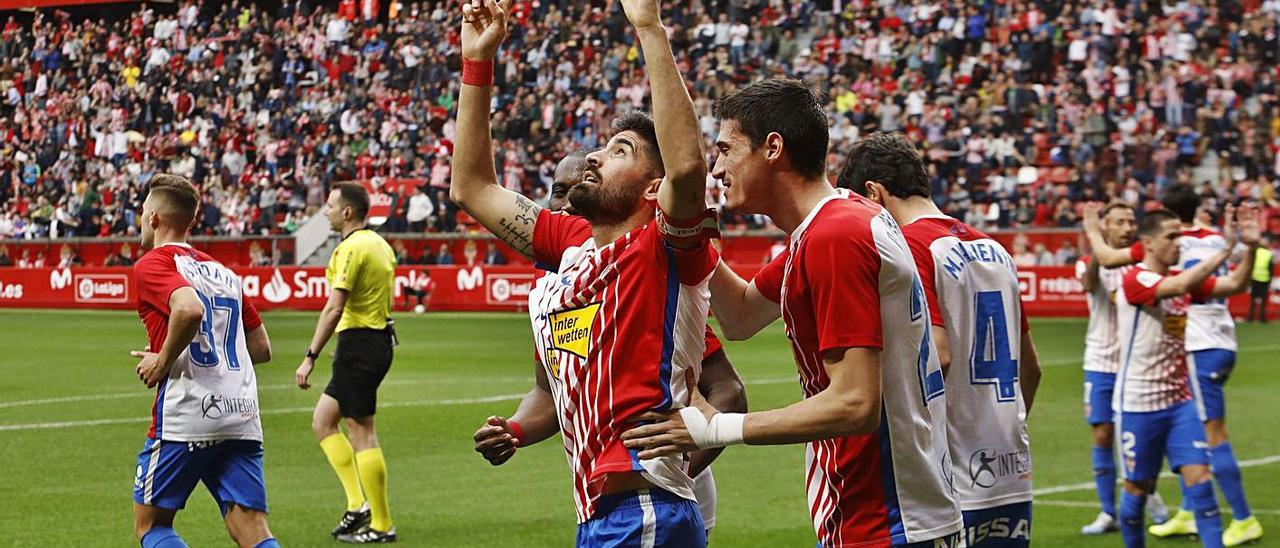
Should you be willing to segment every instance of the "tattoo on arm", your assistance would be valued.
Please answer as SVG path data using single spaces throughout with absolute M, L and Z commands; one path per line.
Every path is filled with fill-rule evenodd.
M 533 257 L 533 245 L 532 240 L 534 225 L 541 207 L 522 195 L 516 195 L 515 202 L 518 211 L 510 217 L 502 217 L 498 222 L 500 228 L 495 235 L 517 251 L 529 257 Z

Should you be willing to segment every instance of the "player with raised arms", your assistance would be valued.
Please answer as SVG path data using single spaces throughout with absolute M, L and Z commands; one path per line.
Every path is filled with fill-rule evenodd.
M 915 261 L 932 325 L 932 336 L 946 383 L 948 441 L 955 471 L 955 485 L 965 523 L 964 545 L 971 547 L 1023 547 L 1031 545 L 1032 460 L 1026 423 L 1041 376 L 1039 360 L 1022 306 L 1016 267 L 1005 248 L 986 234 L 942 213 L 931 199 L 928 176 L 916 148 L 900 134 L 875 133 L 852 146 L 836 184 L 883 206 L 900 225 Z
M 1115 296 L 1124 275 L 1131 266 L 1105 267 L 1092 256 L 1086 255 L 1075 262 L 1076 276 L 1085 290 L 1089 315 L 1086 331 L 1083 365 L 1084 371 L 1084 413 L 1093 435 L 1092 459 L 1096 490 L 1102 510 L 1092 522 L 1080 528 L 1083 535 L 1097 535 L 1119 530 L 1116 507 L 1116 479 L 1114 415 L 1111 403 L 1121 362 L 1121 343 L 1117 321 Z M 1109 246 L 1119 249 L 1127 248 L 1135 244 L 1136 230 L 1135 211 L 1132 205 L 1116 201 L 1105 206 L 1095 203 L 1085 204 L 1083 215 L 1085 225 L 1099 232 Z M 1154 522 L 1162 523 L 1168 519 L 1167 510 L 1158 493 L 1152 492 L 1148 498 L 1146 507 Z
M 1234 321 L 1223 298 L 1192 300 L 1187 311 L 1186 347 L 1191 373 L 1188 378 L 1201 420 L 1205 423 L 1212 472 L 1232 510 L 1233 518 L 1224 532 L 1224 541 L 1227 546 L 1236 546 L 1259 539 L 1263 536 L 1262 525 L 1252 514 L 1246 499 L 1240 470 L 1226 427 L 1224 386 L 1235 366 L 1237 346 Z M 1178 270 L 1186 270 L 1224 250 L 1231 252 L 1223 235 L 1208 223 L 1210 213 L 1204 210 L 1201 197 L 1190 184 L 1178 184 L 1166 189 L 1162 202 L 1166 209 L 1176 215 L 1180 222 Z M 1094 253 L 1104 265 L 1113 266 L 1131 264 L 1143 260 L 1143 247 L 1136 245 L 1126 248 L 1112 248 L 1101 236 L 1095 222 L 1085 226 Z M 1197 534 L 1196 522 L 1185 500 L 1183 506 L 1170 520 L 1152 526 L 1149 532 L 1160 537 Z M 1226 276 L 1227 268 L 1224 264 L 1214 273 L 1218 276 Z
M 1163 459 L 1167 456 L 1170 468 L 1181 476 L 1183 496 L 1192 513 L 1204 547 L 1223 546 L 1222 526 L 1210 472 L 1205 430 L 1200 420 L 1191 390 L 1184 338 L 1187 325 L 1187 309 L 1190 301 L 1224 297 L 1245 289 L 1249 271 L 1252 267 L 1252 252 L 1260 237 L 1258 214 L 1252 207 L 1240 210 L 1238 233 L 1251 252 L 1241 266 L 1224 278 L 1211 275 L 1227 260 L 1232 242 L 1190 269 L 1172 272 L 1179 263 L 1179 241 L 1182 231 L 1177 215 L 1164 209 L 1145 213 L 1138 230 L 1144 260 L 1125 274 L 1117 295 L 1118 321 L 1122 343 L 1122 364 L 1113 401 L 1125 464 L 1125 483 L 1119 513 L 1124 544 L 1129 548 L 1145 546 L 1142 512 L 1146 497 L 1153 490 Z M 1229 229 L 1235 220 L 1229 212 L 1224 223 Z
M 704 207 L 706 171 L 694 108 L 674 60 L 656 0 L 622 0 L 624 11 L 638 35 L 652 92 L 653 118 L 634 112 L 614 121 L 615 134 L 603 148 L 587 155 L 584 179 L 566 194 L 578 216 L 555 214 L 496 184 L 489 120 L 493 61 L 505 36 L 509 2 L 472 1 L 463 4 L 463 84 L 458 103 L 457 133 L 450 194 L 453 201 L 514 249 L 559 273 L 555 284 L 540 284 L 529 300 L 537 353 L 542 360 L 566 448 L 578 513 L 578 545 L 705 546 L 705 530 L 681 454 L 642 461 L 619 438 L 629 423 L 647 412 L 678 407 L 688 401 L 688 387 L 703 356 L 708 298 L 707 281 L 715 267 L 717 255 L 706 239 L 715 235 L 715 219 Z M 508 420 L 502 426 L 514 445 L 521 445 L 521 431 Z
M 200 202 L 197 190 L 184 177 L 159 173 L 148 182 L 149 191 L 140 216 L 142 248 L 147 251 L 133 267 L 139 293 L 137 311 L 148 333 L 148 350 L 130 353 L 140 359 L 135 371 L 148 388 L 157 388 L 147 439 L 138 458 L 134 483 L 134 530 L 143 548 L 179 548 L 187 545 L 173 529 L 173 520 L 199 481 L 204 483 L 219 506 L 231 538 L 240 547 L 275 548 L 279 546 L 268 529 L 266 489 L 263 473 L 263 441 L 255 366 L 271 360 L 271 343 L 257 311 L 244 297 L 239 276 L 209 256 L 185 243 Z
M 820 546 L 955 546 L 963 523 L 951 483 L 952 469 L 947 448 L 944 378 L 931 342 L 929 313 L 914 261 L 898 225 L 883 207 L 857 195 L 848 197 L 831 186 L 824 171 L 828 140 L 826 116 L 814 93 L 803 82 L 772 78 L 752 84 L 716 104 L 721 129 L 716 142 L 719 153 L 712 175 L 724 182 L 730 210 L 764 214 L 790 235 L 790 247 L 747 282 L 721 262 L 712 280 L 712 304 L 726 337 L 745 340 L 782 315 L 798 368 L 804 400 L 783 408 L 742 414 L 721 412 L 697 397 L 694 407 L 641 417 L 659 422 L 634 428 L 625 435 L 628 447 L 643 449 L 639 458 L 658 458 L 687 451 L 736 444 L 807 444 L 805 479 L 809 512 Z
M 501 465 L 514 456 L 518 448 L 540 442 L 555 434 L 559 429 L 554 401 L 545 368 L 540 357 L 534 354 L 535 385 L 524 397 L 511 417 L 492 416 L 475 434 L 475 450 L 493 465 Z M 742 381 L 727 356 L 720 341 L 708 326 L 706 333 L 706 347 L 698 376 L 698 390 L 717 408 L 733 412 L 747 412 L 747 399 Z M 717 501 L 716 486 L 711 464 L 724 449 L 716 448 L 690 453 L 687 474 L 694 479 L 694 491 L 708 535 L 715 525 Z M 580 150 L 569 154 L 558 163 L 554 172 L 548 209 L 554 213 L 574 211 L 568 201 L 568 192 L 580 182 L 587 169 L 586 151 Z M 558 273 L 548 270 L 536 284 L 558 284 Z M 512 432 L 520 432 L 518 446 Z

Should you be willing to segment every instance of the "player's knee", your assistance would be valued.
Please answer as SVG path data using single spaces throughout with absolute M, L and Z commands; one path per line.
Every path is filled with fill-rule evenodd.
M 253 548 L 257 546 L 263 541 L 272 537 L 268 527 L 267 514 L 263 512 L 242 507 L 238 505 L 232 504 L 225 519 L 227 529 L 234 542 L 242 548 Z
M 1113 447 L 1114 441 L 1114 425 L 1109 423 L 1095 425 L 1093 428 L 1093 439 L 1095 447 L 1109 448 Z
M 1154 485 L 1154 481 L 1138 481 L 1126 480 L 1124 483 L 1124 490 L 1128 493 L 1135 496 L 1147 496 L 1153 489 Z
M 1211 447 L 1216 447 L 1228 441 L 1228 436 L 1224 420 L 1220 419 L 1213 419 L 1205 422 L 1206 440 Z
M 1182 478 L 1184 484 L 1188 486 L 1192 486 L 1207 482 L 1212 480 L 1212 474 L 1209 466 L 1196 464 L 1198 465 L 1183 465 L 1178 472 Z

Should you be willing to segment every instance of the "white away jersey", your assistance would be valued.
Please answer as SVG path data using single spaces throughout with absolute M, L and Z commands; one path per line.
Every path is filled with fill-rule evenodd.
M 1156 298 L 1156 288 L 1166 276 L 1149 270 L 1144 264 L 1139 264 L 1126 273 L 1117 296 L 1118 319 L 1123 347 L 1122 364 L 1113 398 L 1113 408 L 1118 412 L 1150 412 L 1162 410 L 1193 398 L 1188 382 L 1188 372 L 1184 337 L 1187 329 L 1187 310 L 1190 299 L 1208 295 L 1217 279 L 1211 277 L 1191 294 L 1161 299 Z
M 167 335 L 170 295 L 184 286 L 193 288 L 204 306 L 203 320 L 193 341 L 176 359 L 167 378 L 158 386 L 148 437 L 168 441 L 191 442 L 235 439 L 263 441 L 255 372 L 246 344 L 246 333 L 258 328 L 262 322 L 255 308 L 243 298 L 240 279 L 230 270 L 207 255 L 184 244 L 172 243 L 157 247 L 144 255 L 133 267 L 139 291 L 138 312 L 147 330 L 150 348 L 155 351 L 161 348 Z
M 924 216 L 903 227 L 903 233 L 911 249 L 922 281 L 933 324 L 946 329 L 951 356 L 950 370 L 946 376 L 948 441 L 955 471 L 955 484 L 962 510 L 972 511 L 1032 500 L 1032 468 L 1024 402 L 1019 383 L 1022 339 L 1028 328 L 1022 309 L 1016 269 L 1011 257 L 997 241 L 957 220 L 944 216 Z
M 1186 341 L 1186 350 L 1190 352 L 1209 349 L 1237 350 L 1234 321 L 1228 309 L 1226 299 L 1216 298 L 1192 300 L 1187 312 Z M 1212 229 L 1197 227 L 1184 230 L 1178 241 L 1180 254 L 1177 270 L 1184 271 L 1228 247 L 1225 237 Z M 1221 276 L 1228 274 L 1228 266 L 1224 263 L 1214 275 Z
M 952 482 L 951 456 L 947 449 L 945 383 L 930 335 L 930 315 L 912 257 L 898 225 L 882 207 L 857 195 L 845 199 L 833 197 L 819 203 L 792 235 L 789 248 L 757 273 L 753 282 L 764 297 L 779 303 L 799 372 L 804 398 L 813 397 L 831 384 L 822 357 L 824 352 L 836 348 L 881 348 L 882 421 L 876 432 L 807 443 L 805 481 L 811 518 L 821 546 L 883 546 L 927 541 L 958 532 L 963 525 Z
M 1118 268 L 1099 267 L 1098 272 L 1098 281 L 1086 295 L 1089 312 L 1085 343 L 1084 370 L 1104 373 L 1115 374 L 1119 371 L 1121 363 L 1121 346 L 1116 313 L 1116 294 L 1124 275 L 1132 266 L 1125 266 Z M 1091 256 L 1085 256 L 1076 262 L 1076 277 L 1083 283 Z
M 541 211 L 534 232 L 534 256 L 541 265 L 558 265 L 556 275 L 540 278 L 530 296 L 530 312 L 536 348 L 548 378 L 573 479 L 579 523 L 592 519 L 608 473 L 638 472 L 656 486 L 694 501 L 693 482 L 686 473 L 683 454 L 642 461 L 621 443 L 621 435 L 638 415 L 649 411 L 681 408 L 688 403 L 687 379 L 697 379 L 704 354 L 709 303 L 708 281 L 719 259 L 708 243 L 695 250 L 681 251 L 667 245 L 654 221 L 625 235 L 608 245 L 598 248 L 584 218 Z

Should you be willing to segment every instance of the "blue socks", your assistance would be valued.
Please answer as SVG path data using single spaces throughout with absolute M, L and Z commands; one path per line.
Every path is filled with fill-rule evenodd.
M 1183 494 L 1194 515 L 1199 535 L 1203 545 L 1207 548 L 1221 547 L 1223 527 L 1220 513 L 1214 492 L 1212 480 L 1192 486 L 1183 485 Z
M 268 538 L 257 544 L 254 548 L 280 548 L 279 543 L 273 538 Z
M 171 527 L 153 527 L 141 538 L 141 548 L 187 548 L 187 544 L 183 540 Z
M 1210 448 L 1210 461 L 1213 475 L 1224 495 L 1232 510 L 1234 519 L 1243 520 L 1251 517 L 1251 511 L 1244 495 L 1240 470 L 1230 442 L 1226 442 L 1216 447 Z
M 1145 548 L 1144 511 L 1146 496 L 1133 495 L 1126 490 L 1122 490 L 1121 497 L 1121 504 L 1119 518 L 1120 527 L 1125 547 L 1130 548 Z
M 1103 512 L 1113 517 L 1117 516 L 1115 504 L 1116 488 L 1116 476 L 1117 472 L 1113 454 L 1110 448 L 1095 447 L 1093 449 L 1093 468 L 1097 493 L 1101 504 L 1101 508 Z

